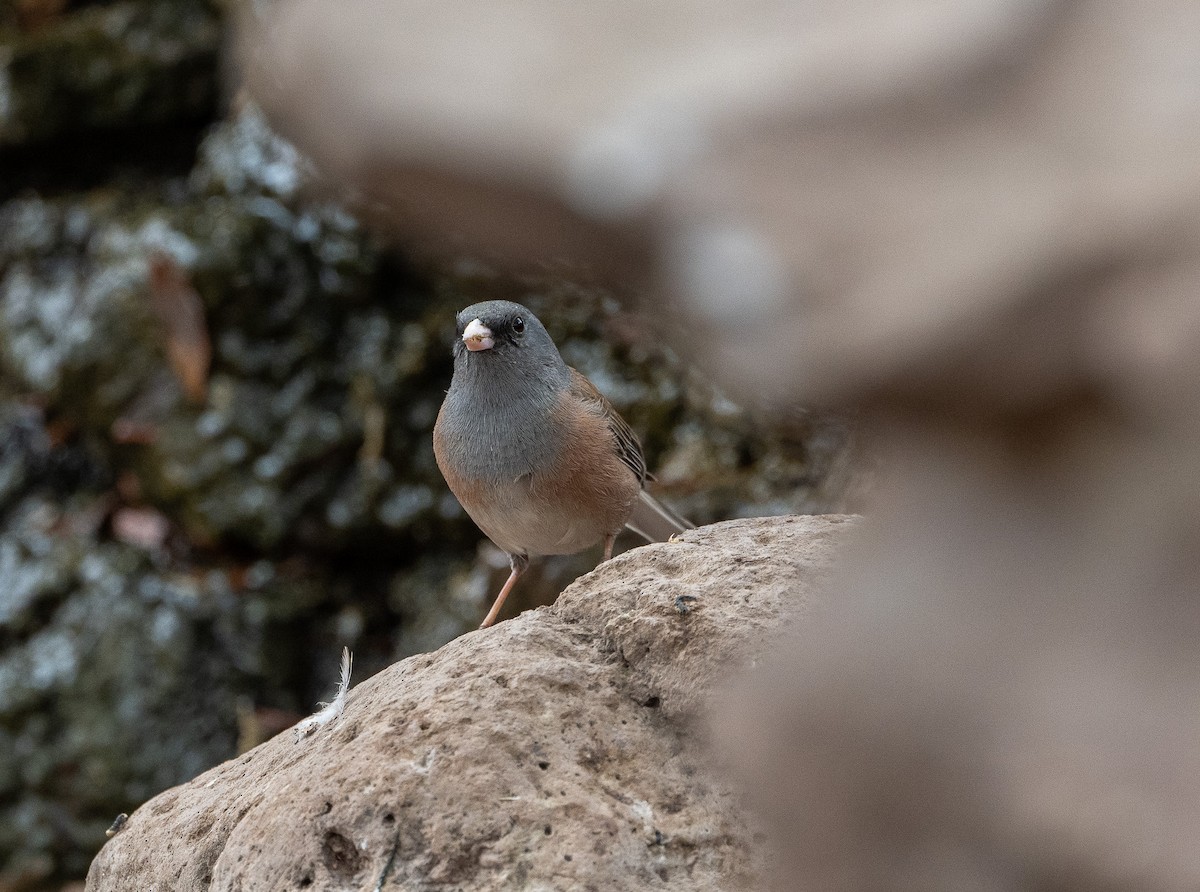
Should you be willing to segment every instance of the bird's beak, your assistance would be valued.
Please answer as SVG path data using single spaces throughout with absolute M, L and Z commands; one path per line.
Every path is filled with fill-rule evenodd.
M 462 338 L 467 349 L 473 352 L 491 349 L 495 343 L 492 331 L 477 318 L 468 323 L 463 333 Z

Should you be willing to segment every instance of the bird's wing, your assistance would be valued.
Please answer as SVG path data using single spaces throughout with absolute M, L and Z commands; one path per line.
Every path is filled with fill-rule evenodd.
M 648 472 L 642 448 L 637 436 L 612 405 L 595 387 L 586 377 L 574 368 L 570 368 L 571 378 L 570 391 L 572 396 L 587 404 L 594 405 L 601 412 L 614 436 L 618 447 L 619 457 L 635 474 L 642 485 L 648 480 L 654 480 L 653 476 Z

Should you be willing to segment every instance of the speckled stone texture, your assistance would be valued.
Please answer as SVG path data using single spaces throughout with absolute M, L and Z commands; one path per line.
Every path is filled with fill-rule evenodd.
M 690 532 L 676 540 L 627 552 L 572 585 L 552 608 L 540 609 L 396 664 L 351 690 L 344 715 L 299 743 L 288 732 L 146 803 L 100 853 L 89 871 L 88 892 L 133 889 L 261 890 L 288 889 L 741 889 L 754 883 L 763 868 L 753 823 L 739 807 L 729 786 L 711 767 L 696 714 L 715 685 L 758 657 L 789 621 L 808 613 L 835 548 L 855 526 L 848 516 L 735 520 Z

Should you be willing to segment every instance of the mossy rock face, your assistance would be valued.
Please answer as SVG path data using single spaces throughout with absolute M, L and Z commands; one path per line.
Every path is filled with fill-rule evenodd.
M 48 21 L 29 22 L 15 11 L 36 3 L 16 4 L 8 16 L 0 21 L 0 46 L 4 46 L 4 77 L 0 79 L 0 147 L 36 143 L 75 136 L 93 130 L 156 125 L 211 115 L 218 98 L 217 55 L 221 39 L 221 21 L 216 4 L 205 0 L 128 0 L 121 2 L 88 6 L 68 15 L 48 15 Z M 79 144 L 78 151 L 87 152 L 87 144 Z
M 0 817 L 0 876 L 19 885 L 82 874 L 113 816 L 164 787 L 183 780 L 233 752 L 237 725 L 228 721 L 246 679 L 265 674 L 259 659 L 267 616 L 250 597 L 235 595 L 226 574 L 164 567 L 162 558 L 105 536 L 108 473 L 83 446 L 56 446 L 34 412 L 13 412 L 10 406 L 0 423 L 0 572 L 5 584 L 0 603 Z
M 477 624 L 506 569 L 450 495 L 434 463 L 429 434 L 450 376 L 454 314 L 463 306 L 493 297 L 521 300 L 541 316 L 567 359 L 602 388 L 642 436 L 663 497 L 696 522 L 748 514 L 828 509 L 839 504 L 833 475 L 845 453 L 840 428 L 807 419 L 789 436 L 733 405 L 643 332 L 609 295 L 558 280 L 514 281 L 468 259 L 447 267 L 418 267 L 384 245 L 342 206 L 314 195 L 304 161 L 250 109 L 208 129 L 178 171 L 155 165 L 86 184 L 13 192 L 0 205 L 0 578 L 0 883 L 49 884 L 80 876 L 113 816 L 279 728 L 327 693 L 342 644 L 354 649 L 357 679 L 415 651 L 431 649 Z M 58 159 L 70 158 L 75 135 L 113 126 L 154 141 L 162 131 L 143 125 L 201 114 L 206 90 L 215 90 L 217 14 L 207 2 L 115 2 L 74 8 L 36 30 L 0 18 L 11 47 L 8 105 L 0 110 L 0 155 L 50 141 Z M 513 606 L 543 603 L 595 563 L 598 553 L 542 561 L 523 579 Z M 40 53 L 99 30 L 94 81 L 68 70 L 32 77 Z M 138 65 L 114 69 L 113 45 L 124 45 Z M 103 94 L 88 110 L 72 109 L 90 90 Z M 51 109 L 43 122 L 31 117 L 34 99 Z

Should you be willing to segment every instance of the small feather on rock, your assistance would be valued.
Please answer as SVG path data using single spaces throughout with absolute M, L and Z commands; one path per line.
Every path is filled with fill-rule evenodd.
M 320 710 L 313 715 L 297 724 L 294 729 L 297 742 L 308 736 L 338 718 L 344 710 L 347 692 L 349 687 L 352 668 L 352 654 L 347 647 L 343 647 L 341 663 L 341 675 L 336 693 L 332 701 L 320 704 Z

